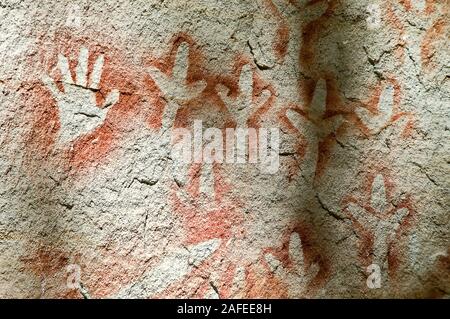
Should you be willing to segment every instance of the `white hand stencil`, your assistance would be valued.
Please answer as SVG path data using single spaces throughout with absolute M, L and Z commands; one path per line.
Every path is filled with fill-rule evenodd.
M 68 60 L 64 55 L 59 54 L 58 59 L 58 64 L 62 77 L 62 84 L 64 92 L 59 90 L 54 80 L 47 75 L 43 75 L 43 82 L 51 92 L 56 100 L 59 112 L 59 117 L 61 126 L 58 138 L 58 143 L 63 144 L 74 141 L 75 139 L 92 131 L 103 124 L 110 106 L 112 106 L 118 102 L 120 94 L 118 90 L 111 91 L 106 98 L 104 103 L 100 108 L 96 102 L 96 93 L 98 90 L 102 74 L 102 70 L 104 63 L 104 56 L 100 55 L 94 63 L 90 79 L 88 79 L 88 49 L 83 47 L 80 51 L 78 63 L 76 69 L 76 79 L 72 78 Z

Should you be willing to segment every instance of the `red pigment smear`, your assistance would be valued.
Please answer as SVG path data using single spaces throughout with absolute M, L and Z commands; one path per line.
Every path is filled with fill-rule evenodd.
M 186 237 L 185 244 L 195 244 L 212 239 L 219 238 L 226 241 L 232 237 L 234 231 L 241 223 L 241 218 L 237 209 L 241 204 L 226 201 L 226 194 L 230 191 L 230 186 L 226 184 L 220 174 L 218 164 L 213 164 L 215 198 L 213 203 L 207 203 L 207 208 L 202 204 L 200 198 L 200 174 L 201 164 L 193 164 L 189 173 L 189 182 L 185 190 L 190 199 L 187 202 L 181 199 L 177 194 L 180 190 L 174 185 L 172 189 L 171 199 L 175 212 L 181 216 L 185 231 Z
M 256 129 L 260 127 L 262 120 L 263 122 L 263 117 L 267 114 L 274 104 L 275 100 L 275 90 L 272 85 L 268 84 L 254 69 L 253 82 L 254 82 L 253 91 L 253 102 L 255 103 L 260 95 L 261 95 L 263 91 L 267 90 L 270 92 L 270 96 L 268 100 L 252 114 L 248 121 L 248 126 Z
M 401 5 L 406 9 L 404 10 L 411 11 L 412 9 L 412 5 L 410 0 L 398 0 Z
M 67 283 L 66 268 L 69 264 L 74 264 L 73 260 L 78 260 L 78 256 L 71 256 L 64 251 L 52 246 L 42 244 L 38 244 L 36 249 L 30 254 L 21 257 L 20 260 L 23 263 L 24 271 L 38 277 L 42 277 L 46 294 L 46 297 L 57 298 L 61 298 L 78 299 L 83 297 L 77 289 L 70 289 L 66 287 Z M 29 247 L 34 247 L 30 243 Z
M 173 283 L 163 291 L 154 296 L 148 296 L 154 298 L 205 298 L 206 294 L 211 288 L 210 280 L 209 280 L 212 271 L 218 272 L 217 265 L 218 261 L 222 262 L 227 249 L 226 246 L 226 242 L 222 241 L 219 248 L 199 265 L 193 268 L 187 276 L 179 281 Z M 220 298 L 224 296 L 222 292 L 219 292 Z M 221 290 L 219 286 L 217 289 Z
M 379 103 L 381 95 L 386 87 L 390 84 L 394 87 L 394 101 L 393 112 L 395 113 L 398 111 L 401 100 L 401 87 L 399 82 L 394 78 L 389 78 L 384 81 L 379 81 L 373 89 L 373 93 L 372 94 L 367 101 L 362 102 L 368 110 L 372 113 L 376 115 L 380 115 L 378 108 Z
M 358 245 L 358 255 L 361 262 L 365 267 L 371 264 L 371 257 L 374 251 L 374 234 L 367 230 L 366 230 L 365 226 L 358 222 L 357 218 L 354 218 L 347 208 L 350 203 L 359 203 L 358 199 L 351 196 L 347 196 L 343 202 L 344 206 L 346 207 L 343 211 L 352 222 L 354 228 L 358 235 L 359 240 Z
M 296 141 L 297 141 L 294 147 L 295 156 L 289 156 L 287 163 L 288 178 L 289 182 L 295 179 L 298 175 L 300 170 L 299 169 L 303 158 L 304 158 L 308 146 L 306 137 L 302 135 L 286 116 L 287 111 L 290 110 L 296 112 L 301 116 L 306 118 L 306 114 L 300 107 L 291 104 L 287 107 L 281 110 L 278 115 L 282 128 L 286 130 L 290 134 L 295 135 Z
M 395 238 L 392 242 L 388 252 L 388 256 L 389 274 L 392 279 L 397 279 L 397 275 L 403 262 L 403 261 L 407 259 L 406 253 L 407 249 L 406 244 L 404 240 L 414 227 L 417 223 L 417 213 L 413 205 L 412 200 L 410 194 L 408 196 L 399 203 L 398 203 L 396 208 L 392 209 L 388 214 L 393 214 L 397 209 L 405 208 L 410 212 L 402 221 L 396 234 Z
M 279 62 L 283 62 L 286 55 L 289 42 L 290 31 L 289 30 L 289 26 L 286 20 L 271 0 L 266 0 L 265 3 L 266 6 L 277 21 L 278 25 L 276 32 L 276 37 L 273 45 L 273 49 Z
M 159 295 L 164 298 L 168 298 L 165 296 L 170 296 L 174 298 L 198 298 L 202 299 L 206 298 L 206 294 L 212 289 L 210 279 L 212 273 L 217 273 L 222 271 L 217 268 L 217 262 L 223 260 L 226 248 L 224 243 L 214 254 L 200 264 L 199 267 L 196 267 L 180 282 L 175 283 Z M 220 298 L 227 298 L 223 286 L 219 284 L 219 286 L 215 288 Z M 229 263 L 230 267 L 234 267 L 232 263 Z M 227 272 L 221 274 L 226 277 Z M 229 275 L 234 275 L 230 273 Z
M 430 72 L 436 67 L 432 60 L 436 53 L 436 49 L 434 47 L 435 42 L 444 37 L 446 33 L 446 28 L 448 24 L 444 17 L 435 21 L 432 26 L 426 32 L 421 44 L 421 51 L 422 67 L 425 72 Z M 427 0 L 425 7 L 424 12 L 419 12 L 418 13 L 416 9 L 416 14 L 423 15 L 425 19 L 429 19 L 429 18 L 436 10 L 436 3 L 440 3 L 441 1 Z M 409 0 L 398 0 L 407 12 L 412 12 L 413 10 L 412 2 Z M 444 4 L 444 8 L 443 15 L 446 17 L 448 14 L 448 1 L 442 1 L 446 4 Z M 404 33 L 404 29 L 399 21 L 398 17 L 395 17 L 395 24 L 397 27 L 402 29 L 402 34 Z
M 56 102 L 51 94 L 41 82 L 34 82 L 32 83 L 23 83 L 22 86 L 21 92 L 23 103 L 26 103 L 26 107 L 30 109 L 31 119 L 27 119 L 27 123 L 31 122 L 31 129 L 29 134 L 24 137 L 24 141 L 29 150 L 26 154 L 27 163 L 31 163 L 32 159 L 42 160 L 49 156 L 53 149 L 56 134 L 59 132 L 60 126 L 58 115 L 58 110 L 56 106 Z
M 253 268 L 249 268 L 246 272 L 246 285 L 245 292 L 246 298 L 252 299 L 256 298 L 287 299 L 288 297 L 288 286 L 284 283 L 273 274 L 269 273 L 265 277 L 261 278 L 257 272 Z
M 142 276 L 144 272 L 148 270 L 150 261 L 143 257 L 138 256 L 132 252 L 125 251 L 115 243 L 113 244 L 108 244 L 108 247 L 102 247 L 96 251 L 96 257 L 82 266 L 82 273 L 89 280 L 83 283 L 89 289 L 89 293 L 97 298 L 106 298 L 111 296 L 121 290 L 125 286 Z
M 42 245 L 39 245 L 30 255 L 26 256 L 22 256 L 20 259 L 24 265 L 25 271 L 39 277 L 40 276 L 51 276 L 65 268 L 69 263 L 69 256 L 64 252 L 54 247 L 50 247 Z
M 434 6 L 435 2 L 439 2 L 440 1 L 432 0 L 426 0 L 425 9 L 425 11 L 424 11 L 426 15 L 429 15 L 433 13 L 435 9 Z M 404 7 L 406 11 L 412 11 L 413 9 L 412 3 L 411 0 L 398 0 L 400 4 Z
M 445 7 L 445 11 L 448 11 L 448 4 L 449 6 L 448 0 L 439 1 L 433 0 L 426 0 L 425 13 L 425 14 L 429 16 L 430 15 L 435 12 L 435 3 L 441 3 L 443 2 Z
M 207 292 L 212 288 L 209 281 L 204 278 L 209 278 L 211 271 L 217 272 L 221 271 L 221 277 L 216 288 L 220 298 L 232 298 L 236 296 L 233 293 L 236 273 L 238 266 L 224 257 L 228 249 L 223 243 L 220 248 L 214 253 L 212 257 L 204 261 L 200 267 L 194 269 L 187 278 L 180 283 L 172 285 L 172 287 L 161 294 L 161 297 L 169 295 L 178 298 L 188 296 L 191 298 L 205 298 Z M 236 291 L 237 295 L 241 295 L 245 298 L 262 298 L 263 295 L 269 298 L 281 298 L 287 296 L 287 286 L 283 283 L 271 273 L 267 273 L 261 277 L 261 268 L 259 264 L 248 265 L 242 265 L 245 273 L 244 282 L 240 283 L 240 290 Z M 217 262 L 224 263 L 224 268 L 220 266 L 222 270 L 217 269 Z M 190 287 L 188 292 L 184 287 Z M 269 285 L 272 289 L 266 289 Z M 197 282 L 202 278 L 199 283 Z
M 427 30 L 424 38 L 422 41 L 421 48 L 422 66 L 425 72 L 430 72 L 434 67 L 432 62 L 430 61 L 434 55 L 435 51 L 432 44 L 445 34 L 445 28 L 447 24 L 445 19 L 440 19 L 435 22 L 431 28 Z M 436 3 L 445 3 L 443 15 L 447 17 L 448 7 L 448 1 L 446 0 L 442 1 L 426 0 L 425 8 L 423 12 L 419 12 L 413 8 L 412 2 L 409 0 L 399 0 L 400 3 L 407 12 L 415 11 L 415 14 L 424 16 L 426 19 L 436 11 Z M 392 7 L 392 3 L 389 3 L 388 10 L 388 21 L 396 28 L 400 31 L 400 40 L 404 33 L 404 27 L 397 16 L 395 15 Z M 396 49 L 402 49 L 405 43 L 401 39 L 400 46 Z
M 98 259 L 83 263 L 84 258 L 81 258 L 79 254 L 71 255 L 53 246 L 46 246 L 40 245 L 31 255 L 22 257 L 21 260 L 24 265 L 25 271 L 33 274 L 38 277 L 51 278 L 57 281 L 58 286 L 47 287 L 53 298 L 82 298 L 80 292 L 75 289 L 66 288 L 66 267 L 70 264 L 76 264 L 80 266 L 83 285 L 88 289 L 91 296 L 100 297 L 107 297 L 118 291 L 125 285 L 132 281 L 135 277 L 139 276 L 145 268 L 145 262 L 132 256 L 131 254 L 118 254 L 121 250 L 120 247 L 100 249 L 97 253 Z M 58 275 L 62 272 L 63 276 L 58 279 Z
M 170 200 L 174 208 L 175 213 L 179 215 L 182 221 L 185 237 L 184 243 L 187 245 L 197 244 L 212 239 L 221 239 L 220 247 L 206 260 L 192 271 L 181 283 L 174 283 L 159 296 L 163 297 L 167 295 L 184 296 L 187 294 L 194 298 L 199 298 L 204 297 L 205 293 L 211 288 L 209 283 L 198 278 L 208 278 L 208 273 L 217 266 L 214 265 L 218 262 L 222 263 L 223 256 L 228 253 L 227 243 L 230 239 L 244 236 L 245 232 L 242 228 L 242 215 L 241 210 L 242 204 L 236 199 L 229 196 L 232 187 L 226 182 L 221 173 L 219 164 L 213 164 L 214 187 L 215 197 L 211 202 L 203 202 L 201 198 L 205 195 L 200 193 L 200 172 L 203 164 L 193 164 L 189 171 L 189 180 L 184 189 L 187 199 L 179 195 L 180 190 L 175 184 L 172 188 Z M 221 297 L 228 295 L 226 282 L 217 287 Z M 193 285 L 196 291 L 191 291 Z M 200 285 L 196 282 L 201 281 Z M 231 262 L 228 267 L 231 267 Z
M 303 42 L 300 52 L 300 65 L 302 68 L 302 70 L 310 76 L 314 76 L 317 75 L 318 70 L 313 69 L 316 67 L 315 58 L 318 54 L 317 52 L 316 45 L 320 39 L 320 35 L 326 28 L 329 24 L 329 21 L 333 14 L 339 2 L 338 0 L 332 0 L 327 2 L 328 6 L 326 10 L 322 16 L 315 20 L 310 22 L 304 26 L 302 31 L 303 37 L 302 36 Z M 313 4 L 321 1 L 312 1 L 308 4 Z
M 405 40 L 404 42 L 405 29 L 403 24 L 400 19 L 395 13 L 392 2 L 388 2 L 384 9 L 384 13 L 386 20 L 393 29 L 398 33 L 397 38 L 397 44 L 395 50 L 395 55 L 398 60 L 402 63 L 404 62 L 405 54 Z
M 316 167 L 315 178 L 316 180 L 321 178 L 324 174 L 327 167 L 327 165 L 332 155 L 332 148 L 334 147 L 336 139 L 336 135 L 333 133 L 329 135 L 328 135 L 325 139 L 319 142 L 318 149 L 318 157 Z
M 230 263 L 226 269 L 223 275 L 221 285 L 219 290 L 220 292 L 220 297 L 223 298 L 231 298 L 232 296 L 233 290 L 233 286 L 237 269 L 238 269 L 236 265 L 234 263 Z
M 142 275 L 144 271 L 148 268 L 148 260 L 136 256 L 132 253 L 126 252 L 119 246 L 115 244 L 108 244 L 108 247 L 101 247 L 96 250 L 95 254 L 95 258 L 88 258 L 77 252 L 70 255 L 63 251 L 53 246 L 41 246 L 29 256 L 25 256 L 21 258 L 26 271 L 38 276 L 46 278 L 50 278 L 57 282 L 58 286 L 49 288 L 55 288 L 50 291 L 52 298 L 81 298 L 82 296 L 78 290 L 66 288 L 66 282 L 67 278 L 66 267 L 70 264 L 76 264 L 80 266 L 82 283 L 92 297 L 99 298 L 109 297 L 122 289 L 123 287 Z M 62 277 L 58 277 L 61 273 L 62 271 Z
M 435 56 L 436 52 L 434 45 L 440 38 L 444 38 L 446 36 L 448 42 L 448 35 L 445 31 L 447 27 L 447 22 L 443 19 L 439 19 L 434 23 L 432 27 L 427 30 L 421 44 L 421 52 L 422 66 L 425 71 L 429 72 L 435 68 L 435 63 L 433 63 L 433 57 Z

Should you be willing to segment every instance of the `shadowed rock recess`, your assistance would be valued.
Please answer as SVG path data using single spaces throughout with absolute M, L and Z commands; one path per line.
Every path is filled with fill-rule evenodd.
M 0 298 L 428 298 L 450 298 L 450 145 L 450 92 L 449 1 L 443 0 L 214 0 L 78 1 L 0 0 Z

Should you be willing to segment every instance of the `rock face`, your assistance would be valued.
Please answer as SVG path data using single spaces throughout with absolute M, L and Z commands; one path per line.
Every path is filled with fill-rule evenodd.
M 62 1 L 0 0 L 0 298 L 124 298 L 189 297 L 212 298 L 264 297 L 313 298 L 340 297 L 450 297 L 449 132 L 450 80 L 449 2 L 445 0 L 322 0 Z

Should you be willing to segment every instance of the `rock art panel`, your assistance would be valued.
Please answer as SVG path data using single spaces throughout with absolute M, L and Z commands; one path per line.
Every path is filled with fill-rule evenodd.
M 380 297 L 449 298 L 448 142 L 448 111 L 449 99 L 448 1 L 411 0 L 347 1 L 328 0 L 184 1 L 113 2 L 104 4 L 19 1 L 6 1 L 0 9 L 2 23 L 0 81 L 0 298 L 336 298 Z

